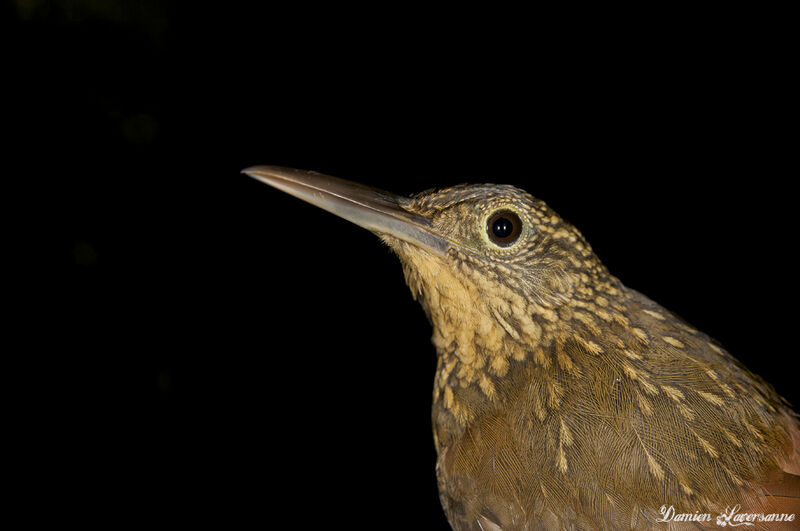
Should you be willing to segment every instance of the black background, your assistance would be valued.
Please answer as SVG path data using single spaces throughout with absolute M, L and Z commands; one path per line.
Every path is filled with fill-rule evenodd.
M 794 170 L 786 165 L 796 155 L 795 110 L 782 30 L 747 13 L 679 14 L 622 19 L 620 13 L 525 14 L 459 10 L 285 7 L 240 8 L 163 2 L 15 2 L 3 6 L 5 50 L 12 51 L 6 84 L 19 90 L 8 108 L 14 139 L 6 144 L 14 179 L 25 191 L 11 196 L 9 231 L 23 242 L 10 259 L 36 278 L 19 282 L 27 294 L 18 314 L 33 327 L 18 356 L 31 363 L 18 404 L 38 406 L 31 423 L 44 434 L 34 438 L 46 466 L 31 494 L 52 493 L 65 513 L 83 521 L 253 522 L 279 526 L 380 528 L 387 522 L 413 528 L 446 528 L 435 485 L 430 405 L 435 356 L 425 316 L 406 290 L 399 263 L 373 235 L 238 173 L 245 167 L 264 163 L 311 169 L 405 194 L 461 182 L 512 183 L 543 199 L 581 229 L 612 273 L 712 336 L 796 404 L 794 348 L 796 283 Z

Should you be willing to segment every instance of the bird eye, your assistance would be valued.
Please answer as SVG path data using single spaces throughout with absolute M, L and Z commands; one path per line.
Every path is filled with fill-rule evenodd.
M 522 222 L 518 215 L 509 210 L 501 210 L 491 215 L 487 221 L 487 232 L 490 240 L 497 245 L 503 247 L 508 247 L 517 241 L 522 231 Z

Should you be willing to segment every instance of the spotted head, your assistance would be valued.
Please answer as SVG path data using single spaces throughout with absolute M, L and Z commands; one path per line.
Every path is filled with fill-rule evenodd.
M 605 271 L 580 233 L 545 204 L 524 191 L 509 185 L 482 184 L 456 186 L 444 189 L 427 191 L 400 201 L 402 208 L 424 218 L 432 231 L 442 239 L 443 246 L 438 254 L 427 249 L 420 249 L 388 233 L 381 236 L 393 247 L 404 263 L 410 286 L 420 295 L 440 287 L 437 275 L 425 275 L 426 266 L 435 270 L 445 267 L 463 282 L 473 284 L 479 297 L 490 300 L 505 292 L 505 299 L 510 302 L 509 291 L 544 308 L 555 308 L 569 301 L 589 279 L 605 275 Z

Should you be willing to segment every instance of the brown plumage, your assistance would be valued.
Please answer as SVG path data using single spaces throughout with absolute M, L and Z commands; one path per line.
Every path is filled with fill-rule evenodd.
M 746 369 L 713 340 L 609 274 L 580 233 L 539 200 L 512 186 L 464 185 L 403 198 L 320 175 L 270 167 L 245 170 L 253 176 L 375 231 L 399 255 L 411 293 L 423 306 L 433 326 L 438 359 L 433 396 L 433 422 L 440 498 L 453 529 L 643 529 L 717 526 L 715 517 L 738 503 L 746 513 L 800 513 L 800 431 L 796 415 L 772 387 Z M 710 522 L 657 522 L 669 505 L 676 514 L 711 514 Z M 756 528 L 798 527 L 794 522 L 756 522 Z

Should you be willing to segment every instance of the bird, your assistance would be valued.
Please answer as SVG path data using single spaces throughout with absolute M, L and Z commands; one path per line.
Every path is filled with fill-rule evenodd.
M 437 361 L 431 409 L 440 502 L 454 530 L 579 529 L 695 529 L 737 524 L 767 529 L 800 528 L 800 423 L 790 404 L 713 339 L 610 274 L 581 233 L 539 199 L 511 185 L 464 184 L 403 196 L 314 172 L 276 166 L 254 166 L 243 173 L 374 232 L 399 258 L 407 285 L 432 325 Z

